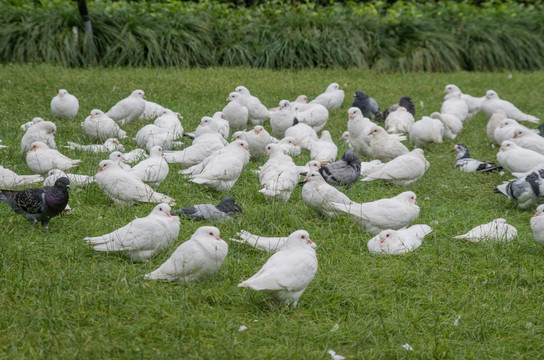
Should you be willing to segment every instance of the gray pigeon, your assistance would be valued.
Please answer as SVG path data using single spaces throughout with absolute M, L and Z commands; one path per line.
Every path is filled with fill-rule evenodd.
M 229 196 L 222 199 L 218 205 L 206 204 L 200 204 L 186 207 L 170 212 L 174 215 L 183 215 L 194 220 L 205 220 L 218 221 L 231 218 L 231 217 L 243 213 L 242 209 L 236 202 L 234 197 Z
M 400 107 L 404 107 L 411 114 L 415 117 L 415 106 L 409 96 L 404 96 L 400 98 L 399 102 L 391 106 L 385 110 L 380 114 L 376 114 L 375 120 L 377 121 L 384 122 L 390 112 L 394 112 L 395 111 Z
M 457 152 L 455 167 L 462 171 L 467 173 L 478 172 L 488 172 L 496 170 L 501 170 L 502 166 L 494 163 L 485 161 L 481 161 L 471 158 L 467 147 L 463 144 L 456 144 L 452 150 L 452 152 Z
M 356 107 L 360 109 L 364 117 L 372 119 L 378 114 L 380 114 L 380 110 L 379 106 L 376 101 L 363 91 L 357 89 L 353 97 L 355 98 L 352 104 L 352 107 Z
M 352 184 L 356 182 L 360 176 L 361 168 L 361 161 L 357 155 L 351 150 L 347 150 L 342 156 L 340 160 L 337 161 L 320 168 L 318 171 L 322 175 L 326 182 L 334 186 L 345 186 L 349 188 Z
M 506 195 L 509 199 L 518 205 L 522 209 L 526 209 L 544 203 L 544 169 L 534 171 L 527 175 L 508 182 L 506 182 L 498 186 L 494 190 L 495 193 Z
M 51 218 L 60 214 L 67 207 L 69 196 L 68 192 L 70 182 L 67 177 L 62 177 L 57 179 L 53 186 L 46 186 L 39 188 L 33 188 L 19 191 L 9 190 L 0 190 L 0 200 L 10 205 L 13 211 L 22 215 L 33 225 L 39 221 L 46 230 Z

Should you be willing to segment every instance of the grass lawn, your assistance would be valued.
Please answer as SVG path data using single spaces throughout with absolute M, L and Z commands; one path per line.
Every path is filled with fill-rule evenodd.
M 183 219 L 177 244 L 146 263 L 135 263 L 122 256 L 95 252 L 81 239 L 106 233 L 150 212 L 154 205 L 117 206 L 95 186 L 72 189 L 69 203 L 74 213 L 52 219 L 48 232 L 39 226 L 34 231 L 23 217 L 12 212 L 6 204 L 0 204 L 0 304 L 0 358 L 105 358 L 260 359 L 330 359 L 329 348 L 350 359 L 431 358 L 479 359 L 539 358 L 543 352 L 544 249 L 534 241 L 528 224 L 533 211 L 523 211 L 491 190 L 510 176 L 506 174 L 465 174 L 454 169 L 454 143 L 465 143 L 475 158 L 494 161 L 496 152 L 485 135 L 486 117 L 480 113 L 466 125 L 458 139 L 424 149 L 431 166 L 423 178 L 406 187 L 376 182 L 356 184 L 345 193 L 358 203 L 388 197 L 410 189 L 417 194 L 421 212 L 418 221 L 434 228 L 418 251 L 398 257 L 369 255 L 366 244 L 370 237 L 345 215 L 325 222 L 302 203 L 299 187 L 287 203 L 265 203 L 256 175 L 250 172 L 263 163 L 251 161 L 230 193 L 244 208 L 244 216 L 217 225 L 226 241 L 241 229 L 265 236 L 285 236 L 297 229 L 306 229 L 318 246 L 319 271 L 294 310 L 274 304 L 265 295 L 235 286 L 258 270 L 269 255 L 242 244 L 229 242 L 229 254 L 218 274 L 205 283 L 186 285 L 144 281 L 142 275 L 155 269 L 202 224 Z M 482 96 L 489 88 L 536 117 L 544 118 L 544 72 L 518 73 L 380 74 L 358 70 L 271 71 L 248 69 L 70 69 L 48 66 L 8 66 L 0 67 L 0 138 L 8 148 L 0 151 L 0 164 L 21 174 L 30 173 L 20 152 L 21 124 L 39 116 L 57 123 L 56 143 L 63 146 L 68 140 L 89 144 L 80 124 L 94 107 L 105 111 L 136 88 L 143 89 L 149 99 L 182 114 L 185 131 L 193 131 L 202 117 L 223 109 L 227 95 L 238 85 L 244 85 L 269 108 L 283 99 L 293 99 L 302 93 L 313 99 L 332 82 L 338 82 L 347 94 L 342 108 L 331 113 L 326 127 L 336 140 L 347 127 L 347 112 L 355 89 L 365 90 L 385 108 L 409 94 L 416 104 L 416 119 L 440 109 L 445 84 L 454 83 L 467 93 Z M 217 201 L 224 196 L 181 178 L 178 165 L 171 165 L 169 176 L 158 189 L 177 200 L 178 206 Z M 518 229 L 518 238 L 510 243 L 469 243 L 451 238 L 501 216 Z M 54 120 L 49 109 L 50 100 L 61 87 L 78 97 L 81 109 L 74 122 Z M 94 174 L 103 156 L 64 149 L 65 155 L 85 160 L 75 173 Z M 123 127 L 132 138 L 143 124 L 139 122 Z M 310 160 L 307 152 L 294 160 L 301 165 Z M 137 146 L 133 140 L 124 140 L 127 151 Z M 340 155 L 347 147 L 338 142 Z

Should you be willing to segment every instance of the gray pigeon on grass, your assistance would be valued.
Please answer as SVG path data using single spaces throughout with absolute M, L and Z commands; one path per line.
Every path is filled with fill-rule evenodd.
M 378 114 L 380 114 L 380 110 L 379 106 L 376 101 L 363 91 L 357 89 L 354 95 L 354 100 L 351 107 L 358 107 L 361 111 L 364 117 L 372 119 Z
M 351 150 L 347 150 L 342 156 L 340 160 L 337 161 L 320 168 L 318 171 L 322 175 L 326 182 L 334 186 L 345 186 L 349 188 L 352 184 L 356 182 L 360 176 L 361 168 L 361 161 L 357 155 Z
M 234 197 L 229 196 L 223 198 L 218 205 L 208 204 L 201 204 L 188 206 L 172 212 L 173 215 L 183 215 L 194 220 L 203 220 L 218 221 L 231 218 L 231 217 L 243 213 L 242 209 L 236 202 Z

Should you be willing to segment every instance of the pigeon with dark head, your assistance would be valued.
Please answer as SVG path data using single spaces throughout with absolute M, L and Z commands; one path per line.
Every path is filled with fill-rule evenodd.
M 494 163 L 485 161 L 481 161 L 471 158 L 468 148 L 463 144 L 456 144 L 452 150 L 452 152 L 457 152 L 455 167 L 464 172 L 470 173 L 473 172 L 488 172 L 496 170 L 501 170 L 502 166 Z
M 398 103 L 392 105 L 381 113 L 376 115 L 375 120 L 378 121 L 382 122 L 386 120 L 389 114 L 390 113 L 395 111 L 400 107 L 404 107 L 411 114 L 415 117 L 415 106 L 409 96 L 404 96 L 402 97 L 401 97 Z
M 203 220 L 218 221 L 230 218 L 237 215 L 242 214 L 243 210 L 236 202 L 235 198 L 231 196 L 223 198 L 218 205 L 208 204 L 201 204 L 188 206 L 172 212 L 173 215 L 183 215 L 194 220 Z
M 376 101 L 363 91 L 357 89 L 354 95 L 354 100 L 351 107 L 358 107 L 361 111 L 364 117 L 371 119 L 374 119 L 376 115 L 380 113 L 380 108 Z
M 361 166 L 361 161 L 357 155 L 351 150 L 347 150 L 343 155 L 340 160 L 337 161 L 320 168 L 318 171 L 322 175 L 326 182 L 334 186 L 345 186 L 349 188 L 352 184 L 356 182 L 360 176 Z
M 0 190 L 0 200 L 10 205 L 13 211 L 22 215 L 33 225 L 39 222 L 47 229 L 50 219 L 60 214 L 67 207 L 69 196 L 68 192 L 70 182 L 67 177 L 62 177 L 57 180 L 53 186 L 46 186 L 39 188 L 33 188 L 19 191 L 9 190 Z

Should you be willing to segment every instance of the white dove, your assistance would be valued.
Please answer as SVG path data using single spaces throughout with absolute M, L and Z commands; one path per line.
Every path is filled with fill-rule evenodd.
M 147 124 L 138 131 L 134 139 L 140 148 L 144 148 L 150 151 L 152 147 L 157 146 L 161 146 L 163 149 L 168 150 L 173 147 L 174 143 L 174 134 L 167 129 L 158 126 L 154 124 Z
M 339 83 L 332 83 L 326 88 L 325 92 L 319 95 L 310 102 L 313 103 L 317 103 L 322 105 L 329 110 L 335 110 L 340 108 L 344 100 L 345 95 L 344 91 L 340 89 Z
M 218 133 L 209 132 L 196 137 L 193 141 L 191 145 L 180 151 L 168 151 L 164 152 L 164 158 L 169 163 L 178 163 L 185 167 L 193 166 L 201 162 L 214 152 L 224 148 L 224 138 Z
M 320 162 L 315 160 L 311 160 L 304 165 L 302 166 L 298 166 L 299 172 L 301 175 L 305 176 L 311 171 L 318 171 L 320 167 L 321 169 L 321 164 Z
M 457 87 L 453 88 L 452 86 L 448 85 L 444 91 L 446 94 L 440 110 L 440 114 L 450 114 L 455 116 L 463 122 L 468 120 L 469 113 L 469 109 L 467 103 L 462 98 L 462 93 Z
M 297 144 L 294 138 L 289 136 L 290 137 L 285 137 L 282 139 L 277 143 L 282 149 L 285 154 L 292 156 L 298 156 L 300 155 L 302 150 L 300 146 Z
M 516 127 L 514 130 L 514 135 L 511 140 L 519 146 L 526 149 L 532 150 L 544 155 L 544 139 L 543 137 L 528 129 L 523 127 Z
M 514 133 L 516 129 L 522 128 L 530 132 L 537 132 L 534 130 L 526 127 L 513 119 L 506 118 L 506 119 L 500 121 L 494 132 L 494 136 L 495 140 L 498 144 L 502 144 L 502 142 L 508 140 L 512 140 Z
M 93 109 L 88 117 L 81 124 L 85 132 L 89 137 L 98 139 L 103 141 L 109 138 L 118 138 L 122 139 L 127 137 L 125 131 L 121 129 L 115 121 L 107 116 L 102 110 L 97 109 Z
M 303 123 L 298 123 L 295 125 L 290 127 L 285 130 L 285 137 L 290 137 L 294 138 L 296 143 L 303 149 L 309 150 L 311 143 L 318 140 L 318 137 L 314 129 L 308 125 Z
M 352 147 L 349 140 L 349 131 L 344 131 L 340 137 L 339 140 L 340 140 L 350 148 L 352 148 Z
M 228 139 L 230 128 L 228 121 L 223 119 L 206 116 L 202 117 L 199 125 L 196 129 L 194 133 L 186 134 L 189 137 L 197 137 L 205 133 L 210 132 L 217 132 L 226 140 Z
M 9 169 L 5 168 L 0 165 L 0 189 L 12 189 L 21 186 L 25 186 L 34 184 L 43 181 L 43 177 L 39 175 L 19 175 Z
M 338 153 L 338 148 L 332 139 L 330 132 L 326 130 L 323 130 L 320 139 L 311 143 L 310 150 L 310 159 L 318 161 L 324 166 L 335 161 Z
M 163 157 L 162 149 L 160 146 L 156 146 L 151 149 L 149 158 L 146 159 L 133 166 L 129 171 L 145 183 L 156 189 L 167 176 L 169 172 L 169 168 L 168 164 Z
M 67 177 L 70 181 L 70 186 L 83 186 L 88 185 L 94 182 L 94 178 L 93 176 L 78 174 L 67 174 L 63 171 L 58 169 L 53 169 L 48 172 L 47 177 L 43 182 L 44 186 L 53 186 L 57 179 L 61 177 Z
M 39 117 L 34 117 L 32 120 L 25 123 L 20 126 L 20 127 L 23 131 L 27 131 L 30 127 L 40 122 L 43 122 L 44 120 L 43 118 Z
M 479 112 L 481 108 L 481 104 L 484 100 L 486 96 L 479 97 L 475 97 L 468 94 L 464 94 L 456 85 L 450 84 L 445 87 L 444 93 L 448 94 L 451 92 L 457 92 L 461 93 L 461 99 L 467 104 L 468 110 L 468 115 L 467 120 L 472 118 Z
M 329 117 L 329 113 L 326 107 L 320 104 L 316 103 L 303 104 L 301 103 L 295 103 L 291 106 L 295 116 L 299 123 L 304 123 L 310 126 L 314 131 L 318 132 L 325 127 Z
M 154 125 L 158 126 L 164 129 L 168 130 L 174 140 L 181 138 L 183 135 L 184 129 L 179 119 L 180 115 L 179 114 L 168 109 L 164 109 L 154 121 Z
M 159 116 L 163 111 L 167 110 L 169 110 L 164 107 L 163 106 L 151 101 L 144 100 L 145 105 L 144 108 L 143 112 L 138 116 L 137 120 L 150 120 L 154 119 Z
M 249 148 L 250 154 L 252 158 L 262 158 L 264 154 L 264 150 L 267 145 L 273 142 L 277 142 L 266 130 L 262 125 L 256 125 L 252 130 L 244 132 L 242 131 L 235 132 L 232 137 L 234 141 L 238 139 L 247 141 Z
M 67 143 L 64 147 L 70 149 L 80 150 L 95 153 L 103 152 L 122 151 L 126 150 L 122 144 L 121 144 L 117 138 L 109 138 L 102 144 L 96 144 L 84 145 L 69 141 Z
M 238 284 L 238 287 L 246 287 L 258 291 L 264 291 L 271 295 L 275 300 L 286 305 L 290 305 L 295 308 L 300 297 L 313 279 L 317 271 L 318 263 L 313 243 L 307 231 L 303 230 L 298 230 L 289 235 L 285 243 L 277 252 L 272 255 L 257 273 L 248 279 Z
M 122 155 L 127 163 L 132 163 L 138 161 L 140 161 L 148 157 L 148 156 L 147 152 L 143 149 L 139 148 L 137 148 L 125 153 L 122 154 Z
M 502 218 L 498 218 L 491 221 L 491 222 L 477 226 L 469 231 L 468 233 L 458 236 L 454 236 L 454 238 L 459 239 L 466 239 L 472 242 L 479 242 L 484 240 L 499 241 L 510 241 L 514 239 L 517 235 L 517 230 L 512 226 L 508 224 L 506 220 Z
M 57 129 L 55 123 L 48 121 L 41 121 L 32 126 L 26 131 L 21 140 L 21 152 L 24 153 L 28 151 L 34 142 L 38 141 L 46 144 L 52 149 L 56 149 L 56 145 L 54 135 Z
M 270 112 L 270 124 L 272 131 L 273 136 L 280 139 L 285 136 L 285 131 L 294 124 L 295 113 L 292 109 L 291 103 L 287 100 L 282 100 L 279 102 L 279 106 L 278 110 Z
M 127 171 L 131 169 L 131 165 L 126 164 L 127 160 L 124 155 L 124 154 L 119 151 L 114 151 L 109 155 L 108 159 L 115 163 L 123 170 Z
M 538 166 L 544 167 L 544 155 L 540 154 L 535 151 L 523 148 L 511 141 L 503 141 L 497 155 L 498 162 L 503 168 L 511 173 L 525 173 L 533 169 Z
M 422 147 L 426 146 L 431 143 L 441 143 L 443 142 L 442 138 L 444 134 L 444 125 L 441 121 L 427 116 L 423 116 L 421 120 L 415 122 L 411 128 L 409 133 L 410 141 L 414 146 L 418 147 Z
M 236 239 L 232 238 L 228 239 L 234 242 L 243 243 L 247 244 L 257 249 L 273 253 L 279 250 L 286 242 L 288 237 L 268 237 L 257 235 L 252 234 L 245 230 L 241 230 L 236 234 L 241 239 Z
M 441 114 L 438 112 L 433 112 L 430 118 L 439 120 L 443 123 L 444 127 L 444 132 L 443 136 L 449 139 L 455 139 L 461 132 L 463 128 L 463 122 L 454 115 L 450 114 Z
M 158 268 L 152 272 L 145 275 L 145 279 L 175 281 L 187 283 L 189 282 L 206 280 L 218 271 L 225 259 L 228 252 L 228 244 L 220 238 L 220 232 L 218 228 L 211 226 L 204 226 L 197 229 L 190 238 L 190 239 L 180 245 L 166 261 Z
M 534 116 L 524 113 L 511 103 L 505 100 L 500 99 L 496 91 L 492 90 L 488 90 L 486 93 L 485 98 L 481 105 L 481 108 L 484 112 L 488 118 L 497 110 L 500 109 L 504 111 L 507 117 L 519 121 L 528 121 L 534 123 L 538 123 L 539 119 Z
M 399 185 L 408 185 L 418 180 L 424 175 L 430 164 L 425 158 L 423 149 L 416 148 L 410 152 L 399 156 L 389 162 L 380 164 L 364 172 L 365 177 L 360 181 L 384 180 L 384 181 Z
M 401 155 L 408 153 L 409 151 L 405 145 L 401 143 L 400 138 L 394 138 L 378 125 L 372 125 L 369 130 L 368 136 L 370 137 L 370 145 L 372 156 L 380 161 L 385 162 L 392 160 Z
M 536 212 L 530 220 L 530 225 L 535 241 L 544 247 L 544 204 L 542 204 L 537 207 Z
M 117 205 L 132 205 L 136 202 L 153 203 L 166 203 L 172 206 L 175 205 L 175 200 L 163 194 L 156 192 L 149 186 L 144 183 L 138 178 L 130 172 L 123 170 L 114 162 L 110 160 L 102 160 L 99 165 L 99 169 L 95 177 L 95 181 L 104 194 L 112 199 Z
M 486 132 L 489 139 L 493 144 L 495 144 L 499 145 L 501 143 L 496 140 L 494 135 L 496 129 L 499 125 L 501 121 L 507 119 L 506 115 L 504 111 L 499 109 L 492 114 L 488 121 L 486 128 Z
M 263 194 L 267 200 L 274 199 L 286 202 L 290 197 L 292 192 L 296 186 L 300 176 L 298 166 L 295 164 L 290 156 L 285 154 L 280 146 L 276 144 L 268 144 L 265 149 L 265 152 L 269 157 L 268 161 L 263 165 L 259 173 L 260 184 L 264 187 L 258 191 Z
M 171 208 L 168 204 L 162 203 L 155 206 L 149 215 L 145 217 L 133 220 L 126 225 L 108 234 L 95 237 L 85 237 L 84 239 L 88 244 L 93 245 L 94 250 L 105 252 L 121 252 L 136 262 L 147 261 L 161 251 L 170 247 L 178 237 L 180 226 L 180 220 L 178 216 L 172 216 L 170 213 Z
M 51 111 L 55 117 L 62 119 L 72 119 L 76 116 L 79 109 L 79 103 L 77 98 L 73 95 L 69 94 L 67 90 L 63 89 L 60 89 L 55 97 L 51 101 L 50 105 Z
M 229 123 L 230 128 L 237 131 L 246 129 L 248 124 L 248 120 L 249 112 L 247 107 L 245 106 L 242 97 L 244 96 L 236 92 L 231 92 L 227 98 L 228 103 L 222 110 L 223 116 Z
M 372 126 L 376 124 L 364 117 L 361 111 L 358 107 L 351 107 L 348 111 L 348 120 L 347 124 L 349 137 L 349 142 L 354 151 L 364 156 L 372 156 L 372 151 L 370 144 L 371 139 L 368 134 Z
M 432 232 L 431 226 L 419 224 L 398 230 L 385 230 L 381 232 L 376 236 L 368 241 L 367 246 L 370 253 L 384 254 L 399 255 L 413 251 L 421 246 L 424 236 Z
M 106 114 L 106 115 L 122 125 L 127 124 L 137 119 L 143 112 L 145 108 L 145 95 L 144 91 L 139 89 L 133 91 L 129 96 L 121 100 L 114 105 Z
M 389 229 L 397 230 L 407 226 L 418 218 L 420 210 L 416 200 L 416 194 L 410 191 L 406 191 L 392 198 L 378 200 L 366 203 L 356 203 L 352 201 L 351 204 L 335 203 L 330 204 L 337 210 L 352 215 L 352 219 L 360 226 L 362 230 L 375 235 L 379 234 L 381 231 Z
M 408 133 L 415 121 L 413 115 L 404 107 L 400 106 L 394 111 L 390 112 L 385 120 L 384 124 L 386 129 L 388 133 Z
M 337 210 L 331 205 L 332 203 L 351 204 L 351 200 L 343 193 L 335 187 L 327 183 L 317 170 L 312 170 L 306 175 L 302 189 L 302 198 L 305 204 L 310 208 L 327 218 L 332 218 L 336 216 L 341 212 Z
M 50 149 L 44 142 L 34 142 L 30 148 L 26 155 L 26 161 L 29 168 L 37 174 L 44 174 L 53 169 L 59 169 L 65 171 L 69 170 L 79 165 L 83 160 L 73 160 L 62 154 L 58 151 L 54 149 Z
M 248 118 L 249 122 L 253 125 L 259 125 L 263 124 L 265 120 L 269 119 L 269 111 L 267 107 L 262 104 L 260 100 L 256 97 L 250 94 L 249 90 L 243 86 L 239 86 L 234 90 L 241 95 L 241 100 L 242 104 L 246 106 L 248 110 Z
M 228 121 L 224 117 L 222 112 L 221 111 L 217 111 L 213 114 L 212 119 L 214 119 L 218 124 L 218 132 L 222 135 L 225 140 L 228 140 L 230 133 L 230 125 Z

